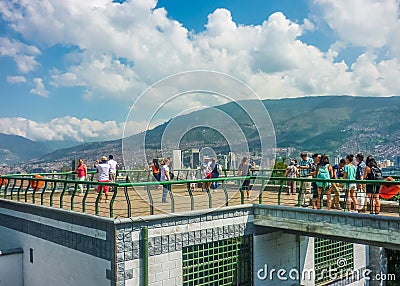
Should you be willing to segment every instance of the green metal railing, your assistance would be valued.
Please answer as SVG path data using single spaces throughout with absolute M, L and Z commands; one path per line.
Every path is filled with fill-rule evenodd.
M 306 182 L 353 183 L 375 185 L 400 185 L 400 181 L 391 181 L 343 180 L 339 179 L 331 180 L 318 179 L 257 176 L 223 177 L 214 179 L 186 180 L 177 180 L 166 182 L 115 182 L 80 181 L 69 179 L 72 173 L 60 173 L 41 174 L 44 178 L 33 178 L 33 175 L 3 175 L 0 186 L 1 198 L 61 208 L 91 213 L 98 215 L 107 215 L 111 217 L 123 216 L 130 217 L 138 213 L 151 215 L 160 211 L 165 212 L 174 212 L 183 210 L 195 210 L 198 205 L 203 209 L 239 204 L 258 202 L 259 204 L 300 206 L 304 196 L 304 186 Z M 290 181 L 296 181 L 299 187 L 296 196 L 288 202 L 288 198 L 284 194 Z M 241 186 L 243 180 L 250 180 L 250 184 L 253 188 L 252 194 L 252 201 L 245 201 L 245 191 Z M 169 199 L 168 204 L 160 204 L 159 199 L 164 187 Z M 194 191 L 190 188 L 193 183 L 199 191 L 198 185 L 204 185 L 204 192 Z M 104 187 L 109 187 L 108 201 L 101 200 L 104 194 Z M 393 199 L 398 212 L 400 214 L 399 200 L 400 194 Z M 219 186 L 217 192 L 209 187 L 212 182 L 216 182 Z M 84 194 L 79 194 L 79 187 L 82 183 L 84 187 Z M 346 209 L 347 192 L 344 196 L 344 209 Z M 321 206 L 324 207 L 324 197 L 321 195 Z M 64 177 L 63 179 L 54 177 Z

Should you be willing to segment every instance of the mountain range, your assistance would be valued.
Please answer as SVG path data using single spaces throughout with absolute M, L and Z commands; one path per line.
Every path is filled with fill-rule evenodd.
M 277 147 L 294 147 L 297 151 L 306 150 L 325 153 L 332 155 L 340 155 L 362 151 L 385 158 L 400 155 L 400 97 L 321 96 L 316 97 L 309 97 L 261 101 L 268 111 L 275 129 Z M 73 158 L 81 157 L 89 160 L 93 160 L 104 154 L 114 154 L 121 157 L 121 140 L 87 143 L 67 148 L 61 149 L 45 154 L 43 143 L 31 141 L 19 136 L 0 134 L 0 160 L 8 162 L 16 162 L 29 159 L 36 163 L 59 161 L 69 161 Z M 232 126 L 222 120 L 217 120 L 214 127 L 200 126 L 193 128 L 182 137 L 179 143 L 179 148 L 200 148 L 206 146 L 211 146 L 219 152 L 227 152 L 229 148 L 227 141 L 217 130 L 229 130 Z M 236 103 L 231 102 L 215 108 L 230 116 L 240 127 L 245 135 L 250 148 L 256 150 L 260 147 L 260 137 L 249 115 Z M 215 109 L 205 108 L 173 119 L 174 128 L 168 132 L 173 141 L 187 126 L 188 122 L 196 122 L 204 118 L 211 118 L 215 113 Z M 146 132 L 146 149 L 151 150 L 156 154 L 161 145 L 161 139 L 166 129 L 172 123 L 172 119 Z M 143 133 L 124 139 L 125 148 L 133 154 L 139 149 Z

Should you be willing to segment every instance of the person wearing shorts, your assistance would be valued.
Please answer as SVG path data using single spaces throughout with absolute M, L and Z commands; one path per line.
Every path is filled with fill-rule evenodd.
M 110 166 L 107 162 L 107 157 L 105 156 L 103 156 L 100 161 L 98 160 L 97 159 L 94 165 L 94 168 L 96 168 L 98 173 L 98 182 L 110 182 L 109 178 Z M 102 188 L 105 195 L 105 202 L 108 202 L 108 198 L 109 186 L 103 186 L 103 187 L 99 185 L 98 188 L 98 193 L 100 192 Z
M 251 167 L 249 163 L 249 159 L 246 157 L 245 156 L 242 160 L 241 164 L 240 164 L 238 169 L 237 176 L 250 176 L 250 169 Z M 251 189 L 250 180 L 249 178 L 243 181 L 241 188 L 241 190 L 246 192 L 246 198 L 249 199 L 250 199 L 250 193 Z
M 115 182 L 117 173 L 119 166 L 117 162 L 114 159 L 113 155 L 109 155 L 109 159 L 107 163 L 110 165 L 109 175 L 109 179 L 111 182 Z
M 312 178 L 316 178 L 317 174 L 316 170 L 320 160 L 321 157 L 322 156 L 316 153 L 312 155 L 313 163 L 309 169 L 310 173 L 309 173 Z M 317 182 L 311 182 L 312 200 L 312 205 L 315 210 L 317 207 L 318 191 L 318 187 L 316 183 Z
M 300 155 L 301 159 L 299 162 L 298 167 L 300 177 L 305 178 L 311 178 L 313 177 L 309 174 L 314 165 L 313 159 L 309 158 L 306 152 L 302 152 Z M 311 182 L 304 182 L 303 187 L 303 202 L 302 206 L 304 207 L 308 207 L 311 200 L 311 194 L 312 186 Z
M 379 198 L 379 186 L 368 184 L 366 186 L 366 193 L 368 197 L 370 206 L 370 214 L 376 214 L 376 215 L 380 213 L 380 206 L 381 206 Z M 372 168 L 376 168 L 379 169 L 378 165 L 376 161 L 372 155 L 371 155 L 367 157 L 366 162 L 366 168 L 364 172 L 364 179 L 369 180 L 373 180 L 377 178 L 374 178 L 372 172 Z
M 357 210 L 357 202 L 356 197 L 357 185 L 354 183 L 345 183 L 345 188 L 347 192 L 347 209 L 352 212 L 356 212 Z M 356 168 L 353 164 L 354 155 L 351 154 L 346 156 L 346 165 L 345 165 L 343 178 L 346 180 L 355 180 L 356 178 Z M 353 202 L 354 210 L 351 209 L 351 202 Z

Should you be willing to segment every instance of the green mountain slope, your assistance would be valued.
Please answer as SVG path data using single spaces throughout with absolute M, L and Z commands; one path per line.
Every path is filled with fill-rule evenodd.
M 277 144 L 278 147 L 295 147 L 298 151 L 305 150 L 327 153 L 333 155 L 361 151 L 374 154 L 385 158 L 400 155 L 400 97 L 362 97 L 340 96 L 321 96 L 263 101 L 274 124 Z M 160 154 L 155 151 L 160 148 L 165 129 L 173 123 L 173 127 L 168 130 L 170 140 L 175 141 L 180 139 L 179 135 L 191 123 L 202 123 L 205 118 L 211 118 L 215 112 L 211 109 L 204 109 L 180 116 L 162 124 L 153 129 L 146 132 L 146 149 L 150 151 L 150 156 Z M 92 160 L 104 154 L 112 153 L 121 159 L 121 140 L 103 142 L 88 143 L 75 147 L 59 150 L 45 156 L 41 160 L 68 160 L 72 157 L 83 157 Z M 199 148 L 206 146 L 211 146 L 221 153 L 228 152 L 228 146 L 224 136 L 212 129 L 203 126 L 189 130 L 181 139 L 178 146 L 182 149 Z M 258 149 L 260 145 L 257 130 L 247 113 L 235 102 L 216 107 L 230 116 L 243 130 L 251 149 Z M 130 150 L 132 159 L 136 152 L 142 148 L 140 136 L 135 135 L 124 140 L 124 148 Z M 217 120 L 214 124 L 218 129 L 229 132 L 231 127 L 227 122 Z M 166 140 L 165 144 L 171 143 Z

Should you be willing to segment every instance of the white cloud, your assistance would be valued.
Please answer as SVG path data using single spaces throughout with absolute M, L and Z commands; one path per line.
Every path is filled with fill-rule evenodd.
M 354 0 L 350 1 L 342 0 L 313 0 L 321 9 L 323 18 L 328 24 L 338 35 L 342 39 L 355 46 L 380 47 L 390 43 L 391 34 L 395 31 L 399 29 L 399 4 L 397 0 Z
M 35 84 L 35 87 L 32 89 L 30 91 L 31 94 L 35 94 L 39 95 L 43 97 L 47 97 L 49 93 L 46 88 L 44 84 L 42 79 L 40 78 L 36 78 L 33 80 Z
M 398 79 L 400 48 L 399 7 L 397 0 L 315 0 L 309 5 L 315 5 L 320 13 L 316 16 L 329 25 L 336 37 L 336 41 L 326 52 L 303 41 L 301 35 L 318 30 L 321 22 L 316 20 L 313 15 L 299 23 L 290 20 L 281 12 L 272 13 L 261 25 L 240 25 L 233 20 L 230 11 L 218 8 L 208 16 L 208 21 L 203 32 L 199 33 L 190 32 L 180 23 L 171 18 L 163 8 L 156 8 L 156 0 L 144 0 L 126 1 L 122 5 L 108 0 L 82 1 L 49 1 L 23 1 L 18 5 L 13 5 L 6 1 L 0 2 L 0 13 L 7 23 L 31 45 L 4 38 L 0 38 L 9 48 L 0 50 L 0 54 L 13 57 L 23 73 L 38 67 L 36 56 L 41 53 L 36 47 L 52 47 L 58 45 L 77 48 L 70 54 L 65 55 L 63 66 L 56 66 L 49 71 L 50 83 L 55 89 L 59 87 L 81 87 L 84 91 L 83 99 L 90 101 L 100 96 L 131 102 L 149 85 L 174 73 L 195 69 L 208 69 L 224 72 L 235 76 L 247 83 L 263 98 L 275 98 L 325 94 L 384 95 L 400 94 L 400 88 Z M 357 55 L 355 62 L 350 65 L 337 60 L 340 52 L 350 46 L 360 46 L 367 52 Z M 144 111 L 160 104 L 167 98 L 151 97 L 138 109 Z M 31 92 L 44 96 L 49 94 L 40 77 L 35 78 L 36 86 Z M 181 100 L 175 107 L 178 113 L 194 103 Z M 85 135 L 97 134 L 94 122 Z M 386 49 L 384 56 L 377 57 Z M 190 82 L 180 83 L 190 86 Z
M 48 122 L 38 122 L 19 117 L 17 118 L 0 118 L 0 133 L 19 135 L 30 139 L 39 141 L 50 140 L 72 140 L 80 142 L 89 141 L 97 141 L 117 139 L 121 138 L 123 129 L 126 124 L 122 122 L 110 121 L 101 122 L 97 120 L 91 120 L 86 118 L 80 119 L 74 117 L 67 116 L 59 118 L 55 118 Z M 146 124 L 143 122 L 128 122 L 127 124 L 131 130 L 135 130 L 137 132 L 141 132 L 146 128 Z
M 26 82 L 26 78 L 23 76 L 7 76 L 7 82 L 11 84 L 20 83 L 24 83 Z
M 4 18 L 11 23 L 14 29 L 32 42 L 48 46 L 59 44 L 75 46 L 80 49 L 80 53 L 74 52 L 74 61 L 64 69 L 53 69 L 51 85 L 72 87 L 76 86 L 85 87 L 88 92 L 96 91 L 95 95 L 124 98 L 139 94 L 148 85 L 172 73 L 195 69 L 211 69 L 225 72 L 235 75 L 249 83 L 258 84 L 253 88 L 271 97 L 296 96 L 314 94 L 349 94 L 364 90 L 361 86 L 359 91 L 353 87 L 354 83 L 367 82 L 369 78 L 360 81 L 361 72 L 353 75 L 351 68 L 344 63 L 335 63 L 339 51 L 334 47 L 325 53 L 313 46 L 300 41 L 299 37 L 303 32 L 315 30 L 315 24 L 308 19 L 304 19 L 301 25 L 290 21 L 280 12 L 274 13 L 261 25 L 239 25 L 233 21 L 230 11 L 219 8 L 209 15 L 205 31 L 198 34 L 192 34 L 178 22 L 168 17 L 165 8 L 155 9 L 156 1 L 139 0 L 126 2 L 119 4 L 104 0 L 95 1 L 67 1 L 25 2 L 19 6 L 0 5 L 0 10 Z M 357 45 L 380 46 L 387 44 L 394 25 L 398 20 L 396 1 L 361 0 L 349 1 L 316 0 L 313 2 L 321 8 L 323 18 L 339 36 L 341 41 Z M 394 93 L 399 91 L 387 89 L 387 92 Z M 380 89 L 372 90 L 376 94 Z
M 0 56 L 5 56 L 12 57 L 16 63 L 18 68 L 22 73 L 26 73 L 36 69 L 40 65 L 36 60 L 35 56 L 39 55 L 40 53 L 39 49 L 34 46 L 25 44 L 17 40 L 14 40 L 3 37 L 0 37 Z

